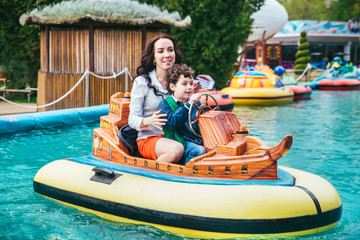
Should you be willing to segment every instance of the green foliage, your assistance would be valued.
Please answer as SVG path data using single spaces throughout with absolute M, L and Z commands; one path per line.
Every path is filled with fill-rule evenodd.
M 311 61 L 311 58 L 308 56 L 302 56 L 304 57 L 300 57 L 295 60 L 295 64 L 298 64 L 307 63 Z
M 301 32 L 300 45 L 298 46 L 298 50 L 296 54 L 295 67 L 293 67 L 297 70 L 303 70 L 306 68 L 307 62 L 308 64 L 311 60 L 310 54 L 309 45 L 306 34 L 306 32 Z
M 309 44 L 306 37 L 302 39 L 306 39 L 307 40 L 302 40 L 302 44 L 301 42 L 299 46 L 298 45 L 298 50 L 308 50 L 309 48 Z
M 18 95 L 18 99 L 14 99 L 13 97 L 9 97 L 13 100 L 11 100 L 12 102 L 21 103 L 29 103 L 28 100 L 27 94 L 21 93 L 16 93 L 16 94 L 21 96 L 19 97 Z M 35 96 L 31 96 L 30 99 L 30 103 L 36 103 L 37 100 Z M 9 98 L 8 96 L 7 98 Z
M 332 1 L 330 8 L 330 13 L 329 15 L 330 19 L 337 21 L 348 21 L 349 19 L 356 18 L 360 18 L 360 0 L 343 0 L 339 1 Z
M 338 21 L 347 21 L 353 18 L 360 18 L 360 0 L 326 0 L 328 1 L 320 0 L 278 0 L 286 9 L 289 16 L 289 20 L 315 20 Z
M 301 37 L 299 41 L 300 43 L 301 44 L 307 41 L 307 39 L 302 36 Z
M 4 0 L 0 0 L 0 19 L 1 23 L 0 34 L 0 65 L 2 66 L 4 74 L 10 81 L 8 85 L 9 88 L 25 88 L 27 83 L 32 87 L 37 87 L 37 72 L 40 67 L 40 57 L 39 28 L 28 26 L 20 26 L 19 19 L 22 14 L 44 4 L 48 4 L 61 1 L 59 0 L 29 0 L 31 1 L 16 0 L 8 1 Z
M 289 16 L 289 20 L 328 20 L 329 10 L 326 6 L 324 0 L 279 0 L 280 3 L 285 7 L 287 11 Z
M 293 68 L 296 70 L 304 70 L 306 68 L 307 64 L 298 64 Z
M 235 68 L 234 64 L 238 55 L 238 47 L 242 45 L 246 40 L 251 32 L 252 19 L 249 17 L 260 8 L 264 1 L 262 0 L 230 0 L 226 1 L 210 0 L 205 0 L 199 1 L 193 0 L 189 1 L 185 0 L 174 1 L 170 0 L 143 0 L 142 2 L 152 3 L 171 11 L 178 11 L 183 18 L 190 15 L 192 22 L 191 26 L 183 30 L 173 28 L 170 33 L 175 37 L 184 56 L 185 63 L 192 67 L 196 72 L 196 74 L 207 74 L 212 76 L 216 82 L 216 88 L 220 89 L 226 86 L 227 82 L 231 77 Z
M 310 50 L 306 49 L 308 50 L 298 51 L 296 54 L 296 58 L 304 57 L 305 56 L 309 56 L 310 54 Z

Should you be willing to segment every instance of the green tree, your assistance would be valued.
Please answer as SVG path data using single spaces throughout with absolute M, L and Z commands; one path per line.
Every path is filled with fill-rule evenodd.
M 324 0 L 279 0 L 280 3 L 285 7 L 287 11 L 289 16 L 289 20 L 328 20 L 329 9 L 326 7 L 325 2 Z
M 192 20 L 191 26 L 182 30 L 172 28 L 171 33 L 177 40 L 180 48 L 184 55 L 185 62 L 195 70 L 197 74 L 207 74 L 212 76 L 216 81 L 216 88 L 223 88 L 231 77 L 235 68 L 234 64 L 238 55 L 238 47 L 246 41 L 251 31 L 251 25 L 253 21 L 250 16 L 260 8 L 265 0 L 230 0 L 226 1 L 212 0 L 204 0 L 200 1 L 192 0 L 180 0 L 176 1 L 170 0 L 143 0 L 143 2 L 156 5 L 163 9 L 165 8 L 171 12 L 178 11 L 182 17 L 190 16 Z
M 300 45 L 298 46 L 298 50 L 296 54 L 295 66 L 294 69 L 297 70 L 304 70 L 309 62 L 311 61 L 309 46 L 309 44 L 307 38 L 306 32 L 301 32 Z
M 336 21 L 348 21 L 349 19 L 356 18 L 360 18 L 360 0 L 342 0 L 340 1 L 332 1 L 332 2 L 329 8 L 330 8 L 330 14 L 329 19 Z
M 287 11 L 289 16 L 289 20 L 314 20 L 337 21 L 346 21 L 353 18 L 360 18 L 360 0 L 297 0 L 279 0 L 280 3 L 285 7 Z
M 40 67 L 40 40 L 39 38 L 40 32 L 38 27 L 26 26 L 21 26 L 19 22 L 20 16 L 27 11 L 30 11 L 37 7 L 39 7 L 53 3 L 60 2 L 60 0 L 9 0 L 0 0 L 0 64 L 3 68 L 4 74 L 10 81 L 9 86 L 15 88 L 23 88 L 28 84 L 32 87 L 37 87 L 37 72 Z

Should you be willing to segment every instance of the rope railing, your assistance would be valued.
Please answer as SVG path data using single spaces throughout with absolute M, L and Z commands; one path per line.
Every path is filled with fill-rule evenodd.
M 125 68 L 119 73 L 115 74 L 115 73 L 114 71 L 112 76 L 101 76 L 92 72 L 87 70 L 89 74 L 90 74 L 98 78 L 105 79 L 110 79 L 114 78 L 114 79 L 119 76 L 125 73 L 127 73 L 130 77 L 132 80 L 132 77 L 128 69 L 129 68 Z
M 305 74 L 309 69 L 311 69 L 312 66 L 309 62 L 306 67 L 302 73 L 295 81 L 298 82 Z
M 39 106 L 29 106 L 20 104 L 10 101 L 7 99 L 1 96 L 0 97 L 3 100 L 14 105 L 26 108 L 37 108 L 35 109 L 47 107 L 57 103 L 64 99 L 66 97 L 77 88 L 77 86 L 85 79 L 83 78 L 87 78 L 89 74 L 90 74 L 98 78 L 105 79 L 114 79 L 119 76 L 125 74 L 126 74 L 126 78 L 128 75 L 132 81 L 133 79 L 128 69 L 129 68 L 124 68 L 121 72 L 116 74 L 115 75 L 114 71 L 112 76 L 101 76 L 89 71 L 88 69 L 86 70 L 79 80 L 69 91 L 59 98 L 47 104 Z M 85 99 L 85 105 L 89 105 L 87 103 L 88 99 Z M 86 87 L 86 92 L 89 92 L 88 91 L 88 83 Z M 128 89 L 127 82 L 126 80 L 126 89 Z M 88 95 L 87 93 L 85 94 Z

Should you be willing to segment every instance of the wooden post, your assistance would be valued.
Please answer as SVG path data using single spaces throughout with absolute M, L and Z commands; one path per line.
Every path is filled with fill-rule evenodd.
M 128 69 L 125 74 L 125 92 L 128 92 L 129 91 L 128 80 L 128 73 L 129 75 Z
M 94 72 L 94 28 L 93 24 L 90 24 L 89 27 L 89 38 L 88 55 L 89 59 L 88 60 L 89 64 L 88 69 L 89 71 Z M 89 72 L 86 76 L 85 83 L 85 107 L 88 107 L 89 105 Z
M 146 45 L 146 29 L 143 25 L 142 30 L 142 50 L 145 49 Z
M 85 87 L 85 107 L 88 107 L 89 105 L 89 73 L 86 74 Z
M 89 71 L 93 72 L 94 70 L 94 27 L 91 23 L 89 26 L 89 55 L 88 53 L 89 59 Z
M 45 40 L 46 38 L 44 45 L 45 43 L 45 56 L 46 54 L 45 58 L 46 60 L 45 64 L 45 68 L 46 72 L 49 72 L 49 27 L 47 24 L 45 27 Z

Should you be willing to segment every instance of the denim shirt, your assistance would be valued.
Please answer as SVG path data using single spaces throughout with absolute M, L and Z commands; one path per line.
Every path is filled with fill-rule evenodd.
M 202 146 L 202 139 L 195 135 L 192 131 L 189 125 L 188 119 L 189 107 L 190 107 L 189 103 L 185 104 L 180 101 L 176 101 L 174 97 L 174 99 L 179 107 L 175 112 L 171 108 L 165 100 L 160 101 L 159 109 L 161 109 L 161 113 L 165 113 L 168 115 L 163 119 L 167 119 L 166 126 L 168 128 L 171 130 L 177 130 L 180 137 L 182 137 L 185 141 L 189 141 Z M 196 109 L 194 106 L 191 115 L 191 121 L 195 120 L 196 114 Z M 195 131 L 198 130 L 198 125 L 197 123 L 192 126 Z M 196 105 L 200 106 L 201 102 L 199 100 Z

